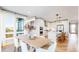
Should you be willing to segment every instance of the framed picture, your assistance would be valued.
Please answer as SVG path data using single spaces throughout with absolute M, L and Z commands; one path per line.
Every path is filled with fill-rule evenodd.
M 13 27 L 7 27 L 6 30 L 6 32 L 13 32 L 13 30 L 14 32 Z
M 6 36 L 6 38 L 12 38 L 13 36 L 13 34 L 5 34 Z
M 61 25 L 57 25 L 57 32 L 64 32 L 64 25 L 62 23 Z

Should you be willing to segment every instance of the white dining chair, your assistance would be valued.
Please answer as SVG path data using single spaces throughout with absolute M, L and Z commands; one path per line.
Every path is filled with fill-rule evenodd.
M 20 40 L 21 52 L 28 52 L 28 48 L 26 43 L 25 43 Z

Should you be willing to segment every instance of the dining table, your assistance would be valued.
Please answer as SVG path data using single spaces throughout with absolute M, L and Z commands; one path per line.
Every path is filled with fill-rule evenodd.
M 48 49 L 48 48 L 50 45 L 50 40 L 49 39 L 44 37 L 44 36 L 35 37 L 30 39 L 26 36 L 28 35 L 23 35 L 25 34 L 21 35 L 20 35 L 16 37 L 18 39 L 22 41 L 30 46 L 34 47 L 35 48 L 41 48 Z

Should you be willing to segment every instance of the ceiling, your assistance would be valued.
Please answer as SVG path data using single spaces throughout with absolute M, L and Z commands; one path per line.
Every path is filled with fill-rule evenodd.
M 65 19 L 77 19 L 78 17 L 78 8 L 75 6 L 3 6 L 4 9 L 10 10 L 24 15 L 30 16 L 34 16 L 44 18 L 45 20 L 49 20 L 50 21 L 56 20 L 56 14 L 58 13 L 60 17 L 64 18 L 63 19 L 67 18 Z

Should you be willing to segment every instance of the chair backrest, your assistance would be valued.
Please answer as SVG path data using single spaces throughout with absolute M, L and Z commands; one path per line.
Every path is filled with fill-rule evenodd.
M 27 44 L 26 44 L 20 40 L 21 52 L 28 52 Z

